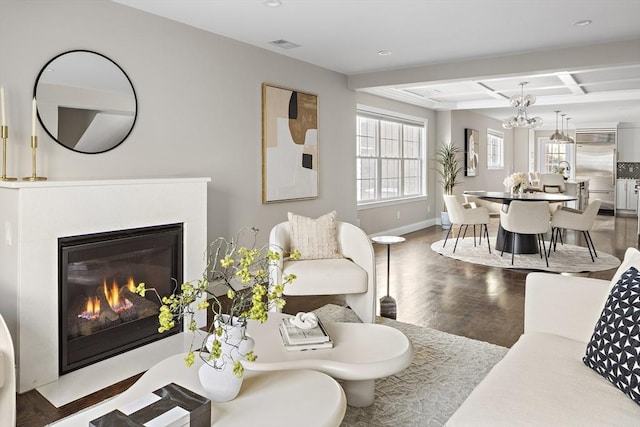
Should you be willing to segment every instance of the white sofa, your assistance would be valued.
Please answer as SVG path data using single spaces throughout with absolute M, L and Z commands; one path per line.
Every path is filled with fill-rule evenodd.
M 474 390 L 448 421 L 446 426 L 636 426 L 640 426 L 640 406 L 604 378 L 583 363 L 582 358 L 612 286 L 631 265 L 640 269 L 640 252 L 631 247 L 626 253 L 624 260 L 611 281 L 544 273 L 530 273 L 526 280 L 524 333 L 506 355 Z

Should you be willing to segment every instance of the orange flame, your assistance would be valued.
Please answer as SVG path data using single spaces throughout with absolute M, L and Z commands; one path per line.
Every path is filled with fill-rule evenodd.
M 100 301 L 98 297 L 93 297 L 93 299 L 91 298 L 88 299 L 87 304 L 86 310 L 87 312 L 92 314 L 96 314 L 100 312 Z
M 112 308 L 118 306 L 120 302 L 119 288 L 115 280 L 112 282 L 111 289 L 107 288 L 106 278 L 103 283 L 103 292 L 109 304 Z
M 120 296 L 120 289 L 116 281 L 114 279 L 110 288 L 107 286 L 106 277 L 103 281 L 103 293 L 109 305 L 113 311 L 120 313 L 132 307 L 134 305 L 129 300 Z M 100 316 L 100 299 L 96 296 L 87 298 L 86 309 L 77 316 L 87 319 L 94 319 Z M 127 288 L 131 290 L 135 290 L 135 282 L 131 276 L 128 280 Z
M 90 296 L 87 300 L 85 311 L 79 314 L 78 317 L 86 319 L 95 319 L 99 317 L 100 311 L 100 299 L 95 295 L 92 299 Z

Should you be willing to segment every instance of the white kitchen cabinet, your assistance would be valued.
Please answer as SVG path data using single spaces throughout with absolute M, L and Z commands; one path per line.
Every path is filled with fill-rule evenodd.
M 635 212 L 637 211 L 638 195 L 635 191 L 635 180 L 629 179 L 618 179 L 616 183 L 616 209 Z
M 626 199 L 627 189 L 626 191 L 627 185 L 626 180 L 622 179 L 618 179 L 616 182 L 616 209 L 626 209 Z
M 638 194 L 635 189 L 635 180 L 630 180 L 627 184 L 627 192 L 626 209 L 630 211 L 637 212 L 638 200 Z
M 617 130 L 617 134 L 618 162 L 640 162 L 640 127 L 619 127 Z

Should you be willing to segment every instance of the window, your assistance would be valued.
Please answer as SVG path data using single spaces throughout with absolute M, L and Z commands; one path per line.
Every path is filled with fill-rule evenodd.
M 488 129 L 487 134 L 487 169 L 504 169 L 504 134 L 500 132 Z
M 541 150 L 540 163 L 540 169 L 541 173 L 556 173 L 559 162 L 564 161 L 570 161 L 573 148 L 573 144 L 559 143 L 552 141 L 547 138 L 540 138 L 539 143 Z
M 425 124 L 400 118 L 362 111 L 358 111 L 357 118 L 357 200 L 359 204 L 415 197 L 425 195 Z

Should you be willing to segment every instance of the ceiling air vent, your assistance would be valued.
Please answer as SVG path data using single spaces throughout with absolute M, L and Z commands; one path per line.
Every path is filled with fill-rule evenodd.
M 291 49 L 296 48 L 301 46 L 299 45 L 294 43 L 286 40 L 280 39 L 278 40 L 270 41 L 269 44 L 271 44 L 277 47 L 284 49 Z

